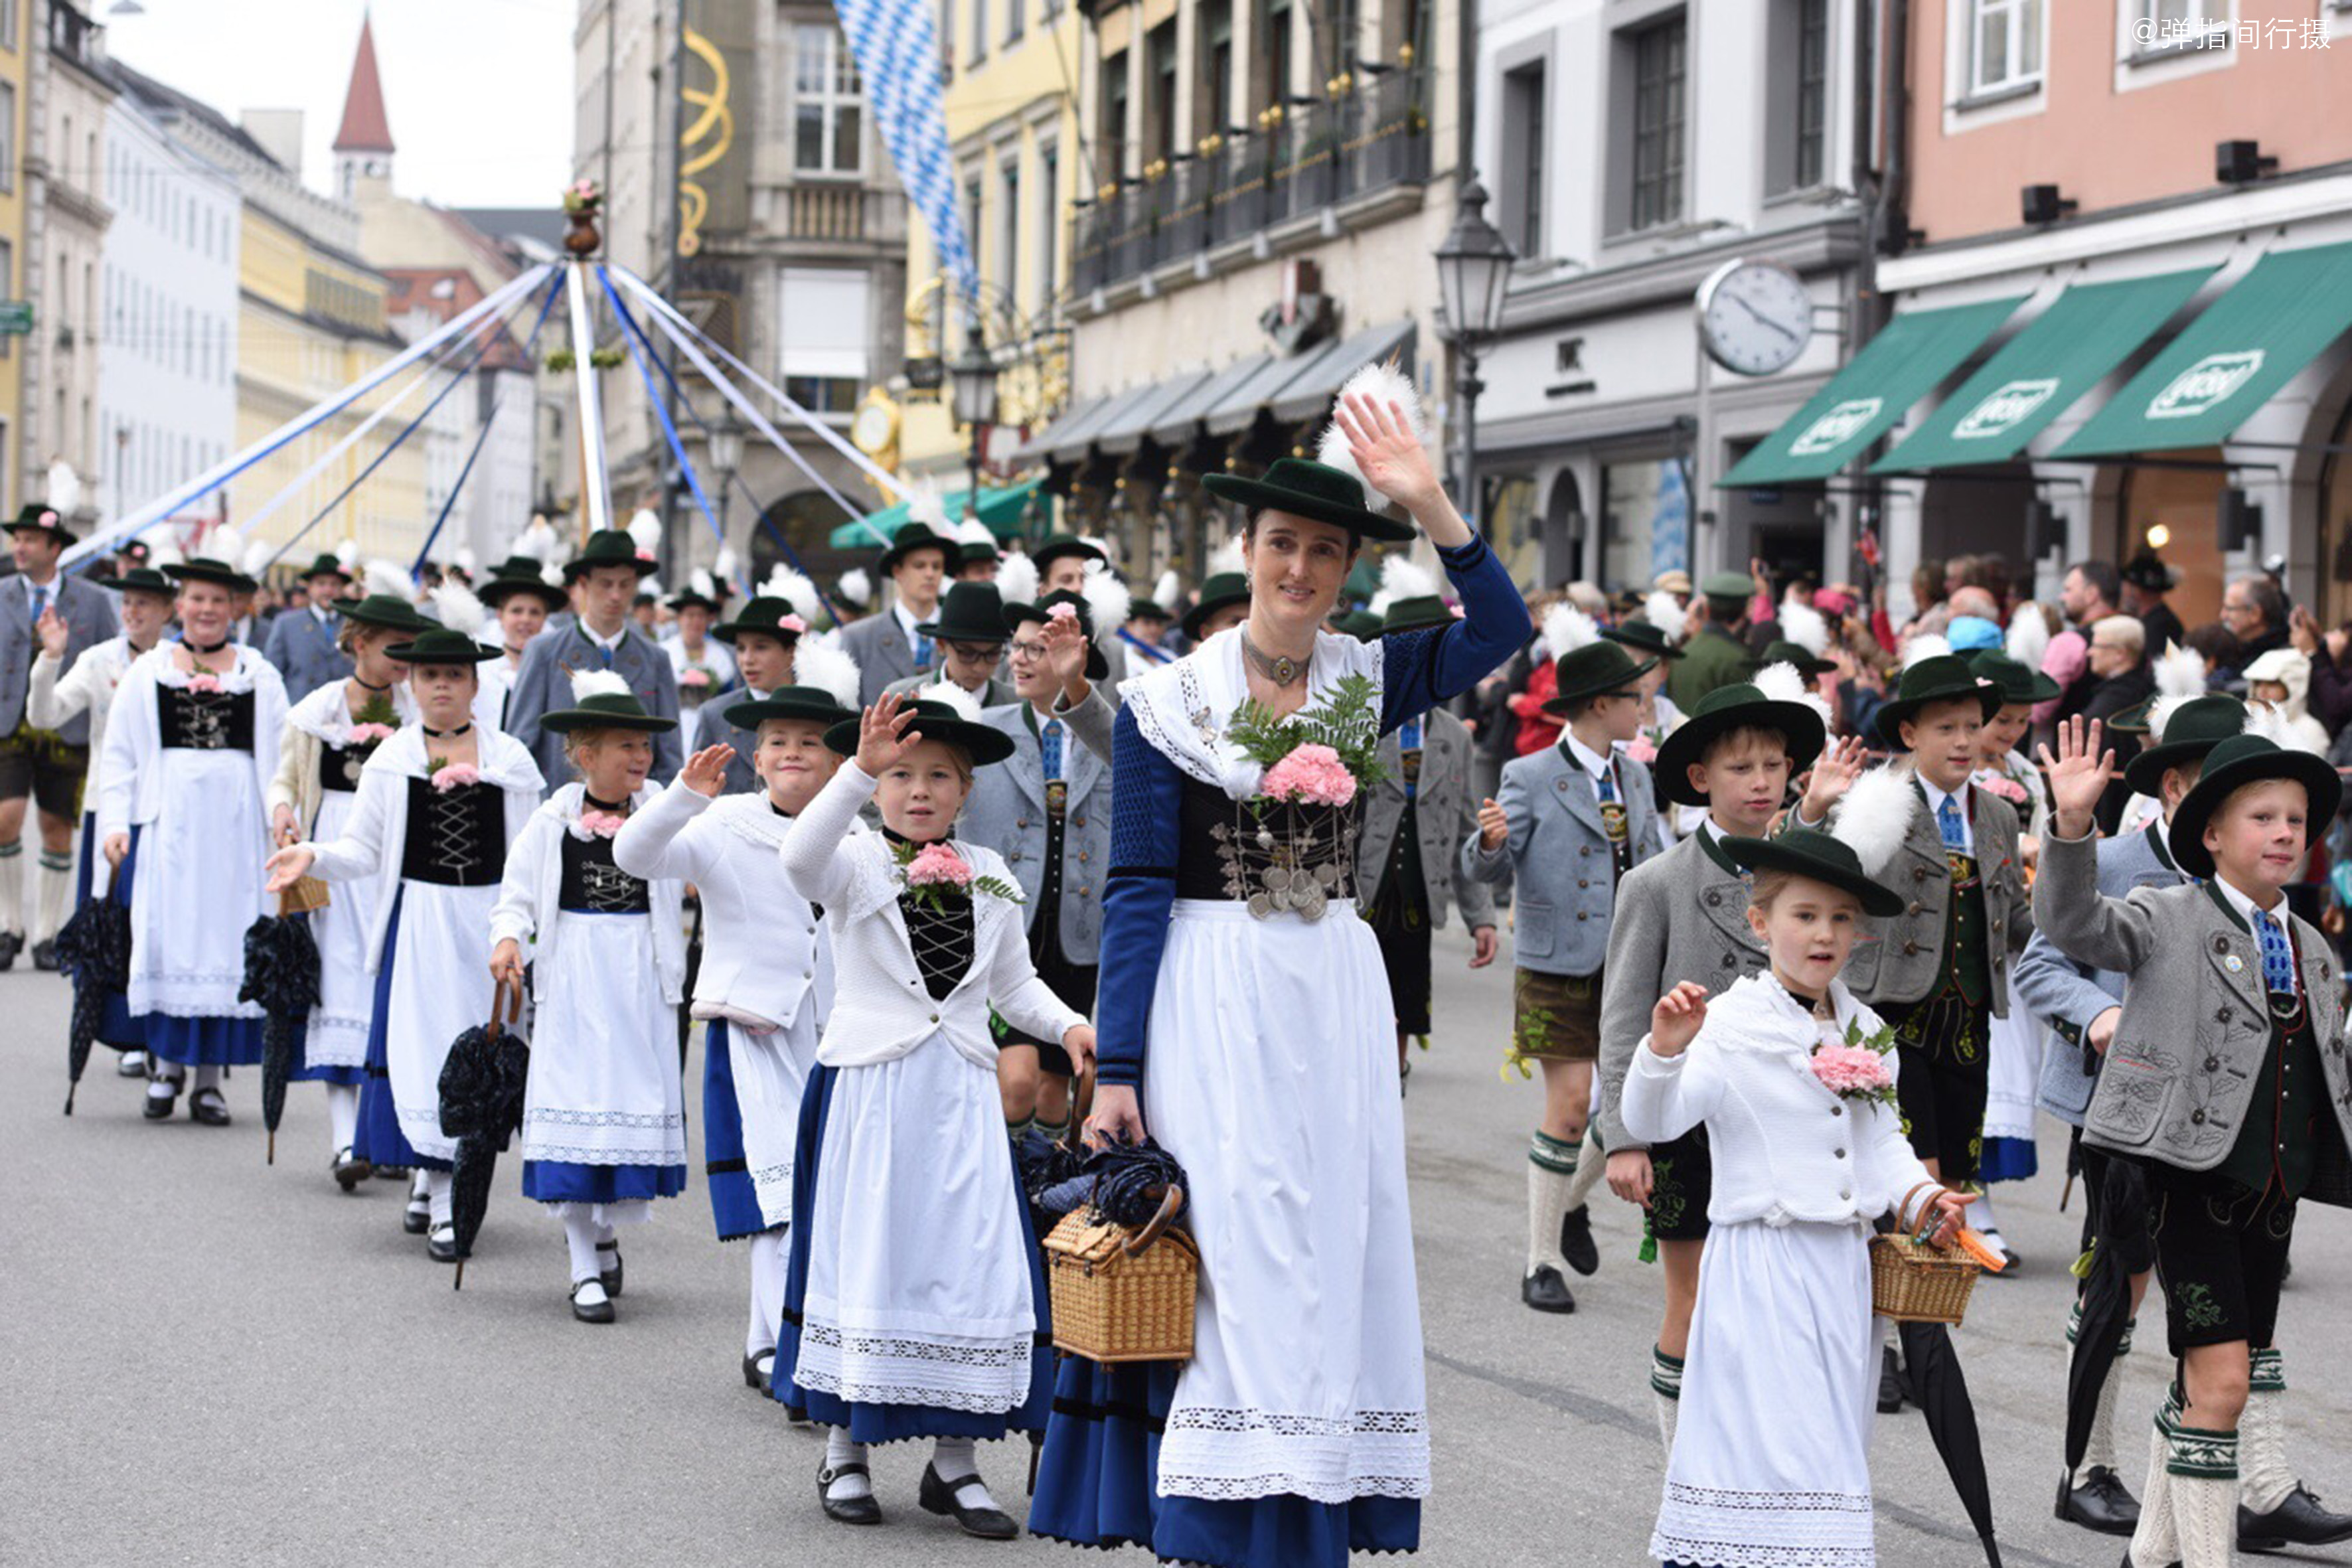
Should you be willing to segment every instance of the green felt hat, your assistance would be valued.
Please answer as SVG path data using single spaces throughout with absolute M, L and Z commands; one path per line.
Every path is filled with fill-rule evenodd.
M 1151 598 L 1137 597 L 1131 600 L 1129 612 L 1129 619 L 1152 619 L 1166 621 L 1174 618 L 1169 611 Z
M 1057 534 L 1049 537 L 1027 553 L 1041 574 L 1054 561 L 1065 556 L 1080 556 L 1089 561 L 1108 563 L 1108 557 L 1100 548 L 1087 540 L 1070 534 Z
M 1734 863 L 1751 872 L 1784 871 L 1836 888 L 1855 897 L 1867 915 L 1884 920 L 1901 913 L 1906 905 L 1902 895 L 1865 875 L 1853 849 L 1829 833 L 1798 826 L 1775 838 L 1725 837 L 1721 846 Z
M 1786 663 L 1792 666 L 1807 679 L 1835 671 L 1837 667 L 1833 662 L 1815 656 L 1801 645 L 1787 639 L 1777 639 L 1769 643 L 1759 656 L 1747 661 L 1747 668 L 1752 671 L 1762 669 L 1775 664 Z
M 966 581 L 950 584 L 943 594 L 934 618 L 917 626 L 918 633 L 941 641 L 1002 644 L 1009 639 L 1009 626 L 1001 593 L 992 582 Z
M 648 713 L 633 691 L 598 694 L 577 700 L 572 707 L 549 712 L 541 721 L 542 729 L 560 733 L 611 729 L 650 733 L 677 730 L 678 721 Z
M 176 583 L 201 582 L 226 587 L 236 593 L 252 594 L 257 585 L 254 579 L 229 563 L 207 557 L 197 556 L 167 564 L 163 571 Z
M 445 666 L 482 663 L 503 657 L 503 650 L 481 645 L 461 630 L 435 626 L 422 631 L 408 643 L 394 646 L 386 650 L 389 658 L 412 666 Z
M 1968 663 L 1977 676 L 1992 681 L 2000 693 L 2002 705 L 2038 703 L 2055 700 L 2061 692 L 2053 678 L 1999 651 L 1984 650 L 1969 657 Z
M 2214 859 L 2202 842 L 2203 829 L 2232 793 L 2247 785 L 2279 778 L 2302 784 L 2307 792 L 2306 840 L 2323 830 L 2333 818 L 2341 801 L 2342 783 L 2334 766 L 2321 755 L 2281 747 L 2264 736 L 2242 733 L 2219 741 L 2207 752 L 2200 780 L 2176 810 L 2168 832 L 2173 858 L 2179 868 L 2201 879 L 2215 874 Z
M 1202 626 L 1210 616 L 1234 605 L 1247 605 L 1252 594 L 1246 575 L 1239 571 L 1213 574 L 1202 584 L 1196 605 L 1186 612 L 1181 620 L 1181 629 L 1189 641 L 1199 642 L 1202 639 Z
M 1602 638 L 1561 655 L 1556 662 L 1558 694 L 1544 705 L 1546 713 L 1565 717 L 1573 703 L 1610 693 L 1632 691 L 1639 679 L 1655 667 L 1659 661 L 1653 658 L 1636 663 L 1622 644 Z
M 2249 711 L 2241 699 L 2224 694 L 2210 694 L 2181 702 L 2169 715 L 2159 743 L 2146 747 L 2129 762 L 2123 773 L 2126 786 L 2136 793 L 2159 799 L 2163 774 L 2170 769 L 2204 760 L 2221 742 L 2243 733 Z
M 994 565 L 1002 561 L 1002 553 L 994 542 L 975 540 L 964 542 L 959 547 L 958 559 L 960 564 L 966 566 L 986 564 Z
M 120 593 L 143 593 L 169 598 L 174 596 L 175 589 L 171 581 L 159 570 L 144 566 L 138 566 L 113 576 L 92 579 L 98 586 Z
M 795 685 L 780 688 L 763 699 L 747 699 L 732 702 L 722 710 L 721 716 L 729 725 L 755 731 L 761 722 L 772 720 L 811 721 L 831 727 L 845 721 L 856 721 L 857 710 L 840 702 L 832 693 L 815 686 Z
M 907 705 L 916 716 L 908 731 L 962 750 L 974 767 L 1002 763 L 1013 754 L 1015 745 L 1010 734 L 982 722 L 966 719 L 946 702 L 919 699 Z M 858 745 L 861 718 L 852 717 L 837 723 L 824 735 L 827 747 L 846 757 L 855 757 Z
M 1369 611 L 1358 610 L 1334 615 L 1327 624 L 1332 631 L 1370 643 L 1385 634 L 1384 617 L 1372 615 Z
M 300 574 L 300 578 L 306 582 L 320 576 L 335 577 L 348 584 L 355 580 L 352 574 L 343 563 L 338 555 L 330 552 L 322 552 L 316 556 L 310 565 Z
M 1674 644 L 1663 631 L 1646 620 L 1633 618 L 1601 629 L 1601 637 L 1664 661 L 1679 660 L 1685 657 L 1683 650 Z
M 63 521 L 58 512 L 46 502 L 27 502 L 21 510 L 18 517 L 7 525 L 9 532 L 37 531 L 47 534 L 61 548 L 76 542 L 77 535 L 63 526 Z
M 759 595 L 747 601 L 733 619 L 714 626 L 709 635 L 731 646 L 744 634 L 761 634 L 793 646 L 806 630 L 805 623 L 788 601 L 779 596 Z
M 1698 584 L 1699 594 L 1710 601 L 1710 605 L 1734 600 L 1743 610 L 1755 594 L 1755 582 L 1746 574 L 1727 571 L 1707 574 Z
M 1108 657 L 1095 641 L 1090 609 L 1083 595 L 1066 590 L 1058 590 L 1044 595 L 1034 604 L 1012 603 L 1003 605 L 1003 616 L 1007 634 L 1017 633 L 1021 626 L 1031 621 L 1045 622 L 1057 605 L 1071 605 L 1088 642 L 1084 675 L 1091 682 L 1107 679 L 1108 671 Z
M 1688 769 L 1704 760 L 1707 747 L 1717 736 L 1742 728 L 1761 728 L 1782 735 L 1792 777 L 1812 765 L 1826 743 L 1826 727 L 1819 712 L 1805 702 L 1771 700 L 1754 685 L 1737 683 L 1709 691 L 1678 727 L 1661 742 L 1652 772 L 1658 795 L 1677 805 L 1704 807 L 1711 804 L 1707 795 L 1691 786 Z
M 641 580 L 654 572 L 656 563 L 640 553 L 634 539 L 625 531 L 608 529 L 595 531 L 589 536 L 579 553 L 563 566 L 562 571 L 567 583 L 576 581 L 596 568 L 615 566 L 631 568 Z
M 925 522 L 910 521 L 899 526 L 893 534 L 891 543 L 879 554 L 877 570 L 887 576 L 909 552 L 923 548 L 937 548 L 948 561 L 956 560 L 959 551 L 958 542 L 950 537 L 935 533 Z
M 1213 495 L 1254 510 L 1271 510 L 1339 526 L 1363 540 L 1401 543 L 1414 539 L 1418 531 L 1412 523 L 1391 520 L 1367 509 L 1364 485 L 1346 471 L 1309 459 L 1286 457 L 1276 461 L 1261 478 L 1254 479 L 1223 473 L 1208 475 L 1202 485 Z
M 1451 626 L 1457 617 L 1441 595 L 1423 595 L 1399 599 L 1390 604 L 1380 622 L 1378 635 L 1384 636 L 1427 628 Z
M 668 599 L 667 605 L 674 612 L 691 607 L 698 607 L 716 615 L 719 608 L 719 601 L 689 585 L 679 590 Z
M 390 595 L 372 595 L 360 599 L 341 604 L 337 608 L 344 617 L 362 625 L 386 628 L 421 632 L 436 627 L 439 624 L 424 616 L 407 600 Z
M 495 566 L 488 581 L 478 589 L 478 595 L 493 612 L 514 595 L 528 593 L 541 599 L 551 613 L 570 605 L 569 595 L 562 587 L 545 582 L 541 562 L 527 556 L 513 556 Z
M 1984 718 L 1990 718 L 2004 702 L 1999 687 L 1980 682 L 1966 659 L 1958 655 L 1938 655 L 1917 660 L 1902 671 L 1896 694 L 1882 706 L 1875 720 L 1878 739 L 1892 751 L 1906 752 L 1899 728 L 1926 706 L 1939 701 L 1977 699 Z

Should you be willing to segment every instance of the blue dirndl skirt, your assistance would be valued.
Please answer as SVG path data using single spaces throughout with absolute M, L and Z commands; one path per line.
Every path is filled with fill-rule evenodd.
M 1340 1568 L 1352 1554 L 1417 1552 L 1423 1504 L 1415 1499 L 1362 1497 L 1347 1503 L 1322 1503 L 1291 1494 L 1228 1501 L 1155 1495 L 1160 1437 L 1181 1367 L 1164 1362 L 1106 1365 L 1067 1355 L 1061 1362 L 1027 1526 L 1036 1535 L 1082 1546 L 1107 1548 L 1133 1544 L 1148 1547 L 1160 1558 L 1202 1563 L 1213 1568 Z
M 1978 1174 L 1979 1183 L 2021 1181 L 2032 1178 L 2038 1172 L 2038 1149 L 2031 1139 L 1987 1136 L 1982 1141 Z
M 687 1185 L 687 1173 L 684 1165 L 601 1165 L 572 1162 L 525 1161 L 523 1167 L 523 1194 L 527 1199 L 545 1203 L 607 1204 L 680 1195 Z
M 379 1169 L 446 1171 L 454 1168 L 449 1161 L 419 1155 L 403 1133 L 389 1079 L 387 1036 L 391 985 L 401 926 L 401 905 L 405 888 L 395 889 L 375 984 L 373 1012 L 370 1027 L 353 1147 L 354 1155 Z
M 978 1413 L 917 1405 L 845 1403 L 828 1393 L 802 1389 L 793 1381 L 799 1353 L 803 1308 L 806 1294 L 819 1156 L 837 1070 L 819 1064 L 812 1071 L 803 1098 L 794 1165 L 793 1211 L 782 1321 L 772 1376 L 772 1398 L 815 1424 L 845 1428 L 852 1441 L 869 1446 L 921 1438 L 959 1437 L 993 1441 L 1013 1431 L 1034 1433 L 1045 1431 L 1053 1390 L 1049 1295 L 1040 1249 L 1025 1201 L 1017 1204 L 1038 1326 L 1032 1353 L 1030 1394 L 1021 1407 L 1009 1412 Z M 1004 1141 L 1005 1159 L 1015 1160 L 1010 1139 Z M 1015 1162 L 1015 1192 L 1022 1191 Z
M 742 1121 L 732 1073 L 729 1026 L 722 1020 L 711 1020 L 706 1026 L 703 1112 L 707 1180 L 718 1238 L 724 1243 L 768 1230 L 748 1168 L 742 1136 Z

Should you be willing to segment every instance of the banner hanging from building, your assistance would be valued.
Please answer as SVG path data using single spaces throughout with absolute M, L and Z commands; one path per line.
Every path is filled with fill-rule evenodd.
M 940 78 L 941 65 L 933 22 L 933 0 L 837 0 L 837 12 L 864 79 L 865 91 L 884 142 L 912 204 L 928 226 L 941 267 L 970 310 L 976 307 L 979 281 L 973 254 L 963 226 L 943 112 Z

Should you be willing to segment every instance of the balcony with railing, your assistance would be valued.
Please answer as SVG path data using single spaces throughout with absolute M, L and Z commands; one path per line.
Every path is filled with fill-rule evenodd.
M 1097 201 L 1081 205 L 1075 216 L 1072 239 L 1073 285 L 1081 294 L 1117 284 L 1378 193 L 1427 183 L 1432 163 L 1427 73 L 1398 68 L 1361 84 L 1341 79 L 1328 97 L 1264 111 L 1255 130 L 1202 140 L 1194 153 L 1148 168 L 1141 178 L 1106 190 Z

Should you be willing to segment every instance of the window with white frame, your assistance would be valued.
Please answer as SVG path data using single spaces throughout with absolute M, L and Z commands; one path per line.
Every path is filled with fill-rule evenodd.
M 845 412 L 852 406 L 869 374 L 871 283 L 866 271 L 841 268 L 784 268 L 779 273 L 780 367 L 789 393 L 805 406 L 818 412 Z
M 2161 51 L 2185 47 L 2223 47 L 2231 40 L 2231 0 L 2133 0 L 2134 22 L 2131 43 L 2135 52 Z
M 2042 76 L 2042 0 L 1971 0 L 1969 94 L 1975 96 L 2037 83 Z
M 855 60 L 837 28 L 824 24 L 803 24 L 794 28 L 793 112 L 794 116 L 794 169 L 803 174 L 858 174 L 862 167 L 863 90 Z

